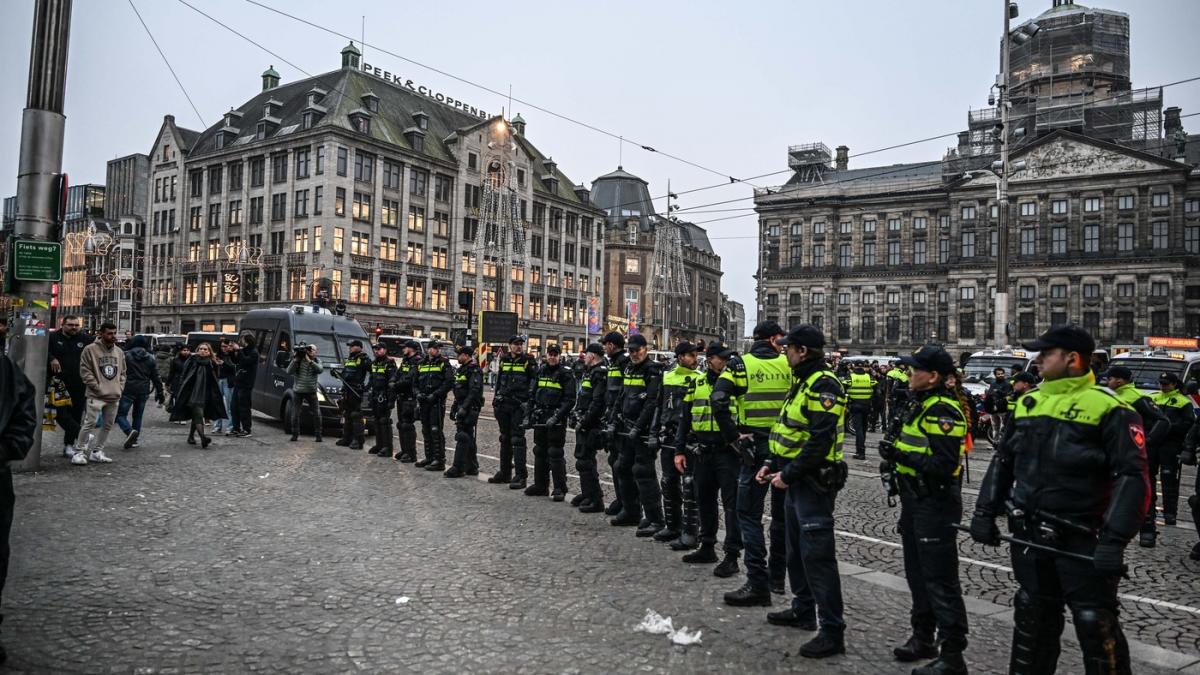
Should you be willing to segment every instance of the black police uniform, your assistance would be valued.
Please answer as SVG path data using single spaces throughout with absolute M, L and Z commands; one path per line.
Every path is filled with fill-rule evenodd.
M 386 354 L 371 361 L 365 394 L 372 410 L 374 436 L 374 444 L 368 453 L 391 459 L 394 453 L 393 440 L 393 431 L 391 425 L 391 412 L 394 401 L 393 385 L 397 372 L 397 364 Z
M 623 372 L 630 359 L 624 349 L 619 349 L 607 355 L 605 397 L 605 424 L 604 439 L 608 462 L 613 480 L 615 498 L 606 508 L 606 514 L 614 516 L 618 515 L 623 508 L 623 489 L 621 485 L 622 477 L 618 474 L 617 467 L 625 437 L 617 433 L 620 408 L 619 403 L 622 390 Z
M 694 381 L 682 411 L 675 444 L 675 454 L 685 456 L 689 469 L 685 474 L 684 490 L 694 490 L 699 523 L 697 535 L 701 550 L 683 557 L 683 562 L 715 562 L 715 545 L 722 512 L 725 531 L 723 550 L 726 560 L 736 561 L 742 550 L 742 539 L 736 511 L 736 502 L 741 461 L 734 449 L 723 440 L 714 420 L 708 421 L 712 416 L 710 394 L 720 375 L 715 370 L 710 369 L 698 377 L 703 378 L 705 386 L 701 387 L 699 381 Z M 695 418 L 697 404 L 704 410 L 705 420 L 699 421 Z M 686 550 L 689 546 L 682 540 L 671 546 L 675 550 Z
M 449 417 L 456 425 L 454 461 L 447 475 L 477 475 L 479 469 L 477 457 L 476 427 L 483 404 L 483 373 L 477 361 L 473 358 L 467 363 L 460 365 L 454 377 L 453 395 L 454 401 Z
M 1161 392 L 1153 397 L 1155 402 L 1169 420 L 1170 427 L 1165 439 L 1152 453 L 1157 462 L 1152 458 L 1150 462 L 1150 483 L 1153 491 L 1156 476 L 1161 483 L 1162 497 L 1162 509 L 1164 521 L 1168 525 L 1175 525 L 1177 516 L 1181 478 L 1181 467 L 1180 456 L 1184 446 L 1184 441 L 1196 420 L 1192 400 L 1180 390 L 1178 378 L 1175 379 L 1177 389 L 1169 394 Z M 1154 516 L 1154 494 L 1152 490 L 1150 519 Z
M 664 529 L 654 535 L 657 541 L 671 541 L 685 534 L 689 542 L 695 542 L 698 522 L 691 468 L 682 476 L 674 465 L 680 420 L 687 405 L 684 401 L 689 391 L 694 389 L 695 379 L 700 376 L 694 370 L 677 363 L 663 373 L 659 407 L 660 437 L 659 441 L 660 483 L 664 514 Z M 682 448 L 686 456 L 686 446 Z M 692 466 L 689 457 L 688 467 Z
M 1197 466 L 1197 453 L 1200 448 L 1200 422 L 1193 425 L 1187 436 L 1181 456 L 1181 463 L 1192 466 Z M 1200 533 L 1200 471 L 1196 471 L 1195 476 L 1195 482 L 1193 494 L 1189 497 L 1187 501 L 1197 533 Z M 1189 556 L 1192 560 L 1200 560 L 1200 540 L 1193 547 Z
M 523 426 L 534 429 L 534 469 L 533 482 L 525 489 L 525 494 L 531 496 L 545 496 L 552 481 L 554 499 L 559 502 L 564 498 L 567 487 L 566 481 L 565 444 L 567 418 L 575 403 L 575 379 L 569 367 L 560 362 L 557 366 L 544 363 L 539 367 L 534 382 L 528 413 Z
M 617 433 L 621 438 L 619 455 L 616 468 L 623 509 L 613 521 L 619 524 L 639 524 L 638 536 L 651 536 L 663 528 L 662 504 L 656 469 L 658 450 L 658 402 L 662 375 L 661 366 L 647 357 L 637 364 L 630 359 L 622 372 L 620 400 L 618 404 Z
M 395 459 L 402 462 L 417 462 L 416 439 L 416 423 L 418 416 L 418 405 L 416 397 L 416 388 L 417 370 L 423 358 L 415 350 L 412 355 L 403 357 L 398 361 L 393 386 L 397 416 L 397 425 L 400 449 Z
M 602 446 L 602 429 L 605 407 L 605 394 L 608 374 L 602 361 L 585 370 L 574 412 L 576 436 L 575 453 L 575 465 L 580 481 L 580 493 L 578 502 L 571 501 L 583 511 L 588 513 L 603 511 L 605 506 L 596 461 L 597 452 Z
M 1147 516 L 1147 472 L 1142 419 L 1109 389 L 1097 386 L 1090 370 L 1081 376 L 1047 381 L 1017 399 L 1010 423 L 981 485 L 970 533 L 977 542 L 999 544 L 999 534 L 993 519 L 1007 512 L 1014 537 L 1094 559 L 1087 562 L 1021 546 L 1011 546 L 1014 574 L 1019 585 L 1014 604 L 1014 631 L 1010 667 L 1011 672 L 1052 672 L 1056 669 L 1065 602 L 1071 609 L 1087 673 L 1131 672 L 1129 650 L 1118 621 L 1118 589 L 1124 548 Z M 1091 352 L 1095 343 L 1076 327 L 1053 330 L 1025 348 L 1039 351 L 1055 344 L 1043 342 L 1045 338 L 1072 342 L 1071 351 Z
M 493 407 L 500 433 L 500 467 L 498 472 L 488 480 L 493 483 L 508 483 L 511 489 L 523 489 L 526 485 L 527 479 L 525 431 L 522 427 L 523 419 L 523 406 L 528 402 L 537 367 L 535 359 L 527 353 L 517 355 L 507 353 L 500 357 L 493 401 Z
M 447 357 L 439 355 L 427 354 L 418 366 L 416 383 L 415 387 L 425 449 L 425 458 L 414 465 L 431 470 L 441 471 L 445 469 L 445 436 L 444 432 L 445 400 L 453 385 L 454 372 Z
M 364 436 L 361 394 L 368 375 L 370 360 L 366 354 L 361 352 L 347 356 L 343 363 L 340 374 L 343 385 L 342 394 L 338 401 L 342 415 L 342 436 L 335 444 L 361 450 L 364 440 Z

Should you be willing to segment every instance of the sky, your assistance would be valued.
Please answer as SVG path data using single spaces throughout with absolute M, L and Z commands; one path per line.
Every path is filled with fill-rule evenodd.
M 723 267 L 722 290 L 746 306 L 748 323 L 754 323 L 757 244 L 751 185 L 728 180 L 782 172 L 750 182 L 762 188 L 787 181 L 786 146 L 811 142 L 850 146 L 852 168 L 937 159 L 956 141 L 950 137 L 857 158 L 854 154 L 965 129 L 967 110 L 984 106 L 998 67 L 1001 0 L 852 1 L 770 0 L 751 2 L 609 0 L 601 3 L 449 2 L 411 3 L 363 0 L 347 5 L 319 0 L 256 0 L 344 35 L 359 37 L 365 25 L 365 60 L 492 113 L 508 107 L 507 90 L 512 87 L 512 109 L 528 120 L 527 136 L 576 183 L 587 183 L 620 165 L 649 182 L 652 197 L 664 197 L 668 180 L 686 219 L 707 228 Z M 337 69 L 345 39 L 241 0 L 186 0 L 261 46 L 229 31 L 176 0 L 75 0 L 67 77 L 65 168 L 73 184 L 104 181 L 106 161 L 135 152 L 149 153 L 165 113 L 187 128 L 202 129 L 259 91 L 262 71 L 272 64 L 286 82 Z M 1091 4 L 1130 13 L 1133 86 L 1157 85 L 1200 75 L 1200 43 L 1194 39 L 1200 15 L 1198 0 L 1108 0 Z M 33 0 L 0 0 L 0 196 L 15 194 L 21 116 L 27 83 Z M 1165 104 L 1200 112 L 1200 81 L 1164 89 Z M 199 120 L 132 8 L 137 8 L 199 111 Z M 1021 0 L 1021 22 L 1050 8 L 1053 0 Z M 446 74 L 382 53 L 376 46 Z M 491 94 L 447 74 L 506 94 Z

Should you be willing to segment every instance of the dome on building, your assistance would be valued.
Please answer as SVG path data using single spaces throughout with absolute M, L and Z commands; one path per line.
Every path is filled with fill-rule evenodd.
M 608 213 L 607 227 L 624 227 L 625 222 L 631 218 L 639 218 L 642 230 L 649 231 L 652 227 L 652 221 L 656 216 L 646 181 L 628 172 L 619 166 L 616 170 L 594 179 L 590 193 L 591 202 Z

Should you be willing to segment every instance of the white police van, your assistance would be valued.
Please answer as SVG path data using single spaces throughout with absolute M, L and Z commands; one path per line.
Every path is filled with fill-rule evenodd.
M 1190 350 L 1175 350 L 1159 347 L 1146 347 L 1139 350 L 1130 350 L 1117 355 L 1110 360 L 1110 366 L 1122 366 L 1130 369 L 1134 386 L 1142 392 L 1150 394 L 1160 391 L 1158 380 L 1161 373 L 1174 373 L 1184 385 L 1179 389 L 1185 392 L 1188 382 L 1200 382 L 1200 351 Z
M 995 368 L 1003 368 L 1011 380 L 1012 368 L 1017 365 L 1022 371 L 1030 370 L 1039 352 L 1009 347 L 997 349 L 989 349 L 976 352 L 969 356 L 963 368 L 964 379 L 963 386 L 971 395 L 983 396 L 995 380 L 994 373 Z

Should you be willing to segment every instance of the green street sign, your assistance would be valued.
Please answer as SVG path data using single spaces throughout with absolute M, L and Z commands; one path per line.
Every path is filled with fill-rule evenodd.
M 46 282 L 59 282 L 62 278 L 62 244 L 58 242 L 13 239 L 11 243 L 9 253 L 9 263 L 12 269 L 12 278 L 17 281 Z

